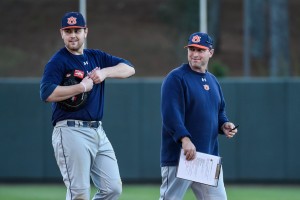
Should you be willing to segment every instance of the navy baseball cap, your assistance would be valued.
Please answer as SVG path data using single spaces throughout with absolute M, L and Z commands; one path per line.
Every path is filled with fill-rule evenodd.
M 190 38 L 189 36 L 188 45 L 184 47 L 186 48 L 189 47 L 195 47 L 203 49 L 212 49 L 213 47 L 213 41 L 210 36 L 206 33 L 201 32 L 197 32 L 192 34 L 191 34 Z
M 79 28 L 87 28 L 86 25 L 85 20 L 81 13 L 77 12 L 67 12 L 63 17 L 61 23 L 61 29 Z

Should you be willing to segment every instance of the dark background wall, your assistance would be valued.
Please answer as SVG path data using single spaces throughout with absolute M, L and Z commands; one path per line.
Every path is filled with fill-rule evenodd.
M 278 182 L 300 182 L 300 175 L 298 171 L 300 167 L 300 161 L 297 154 L 300 149 L 299 144 L 300 139 L 298 117 L 300 113 L 299 103 L 300 93 L 296 91 L 300 86 L 300 79 L 221 79 L 220 82 L 223 89 L 227 104 L 227 113 L 231 120 L 240 126 L 238 134 L 233 140 L 220 136 L 221 154 L 223 158 L 224 176 L 226 181 L 238 182 L 263 182 L 267 181 Z M 0 86 L 1 95 L 0 104 L 0 156 L 1 160 L 0 169 L 0 182 L 15 181 L 61 181 L 61 177 L 56 165 L 51 144 L 51 136 L 52 132 L 50 104 L 43 103 L 39 98 L 39 79 L 0 79 Z M 115 149 L 119 164 L 121 175 L 124 181 L 140 181 L 145 182 L 160 181 L 160 172 L 159 161 L 161 120 L 160 115 L 160 88 L 162 79 L 145 78 L 145 79 L 134 78 L 126 80 L 110 80 L 106 82 L 106 99 L 103 126 Z
M 89 48 L 96 48 L 131 61 L 136 67 L 136 77 L 165 76 L 168 71 L 186 61 L 186 52 L 184 48 L 190 34 L 199 30 L 199 0 L 87 0 L 87 22 L 89 29 L 87 42 Z M 226 76 L 244 76 L 243 64 L 246 56 L 245 47 L 245 27 L 249 27 L 249 46 L 250 76 L 266 77 L 270 75 L 270 68 L 281 68 L 277 76 L 287 76 L 286 71 L 289 71 L 289 76 L 300 76 L 299 37 L 300 33 L 299 0 L 208 0 L 207 5 L 208 32 L 215 39 L 215 53 L 210 66 L 211 72 L 227 69 Z M 40 77 L 47 62 L 54 53 L 64 45 L 59 32 L 61 16 L 66 12 L 79 10 L 79 0 L 0 0 L 1 24 L 3 28 L 0 35 L 0 77 Z M 279 60 L 272 67 L 271 56 Z M 289 65 L 283 65 L 282 60 L 289 59 Z M 245 15 L 244 11 L 249 11 L 249 15 Z

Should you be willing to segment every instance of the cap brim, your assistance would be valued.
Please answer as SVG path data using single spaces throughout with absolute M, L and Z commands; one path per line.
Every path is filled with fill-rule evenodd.
M 76 26 L 68 26 L 60 29 L 63 29 L 61 30 L 70 29 L 77 29 L 75 28 L 79 29 L 82 28 L 86 28 L 88 27 Z
M 191 44 L 184 47 L 185 48 L 190 47 L 194 47 L 202 49 L 210 49 L 208 47 L 196 44 Z

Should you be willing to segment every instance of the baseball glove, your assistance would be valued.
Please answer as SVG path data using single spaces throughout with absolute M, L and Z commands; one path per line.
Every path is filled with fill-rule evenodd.
M 89 92 L 86 92 L 79 94 L 72 97 L 68 99 L 58 102 L 58 106 L 59 105 L 61 109 L 71 112 L 76 111 L 83 107 L 85 104 L 88 98 Z M 85 76 L 85 75 L 84 71 L 78 70 L 73 70 L 66 73 L 63 80 L 61 84 L 63 86 L 68 86 L 72 85 L 79 84 Z

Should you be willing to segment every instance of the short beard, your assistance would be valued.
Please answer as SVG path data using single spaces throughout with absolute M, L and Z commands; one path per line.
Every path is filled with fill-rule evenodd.
M 65 46 L 69 51 L 74 52 L 79 52 L 79 50 L 83 47 L 84 43 L 82 43 L 82 44 L 77 46 L 65 45 Z

